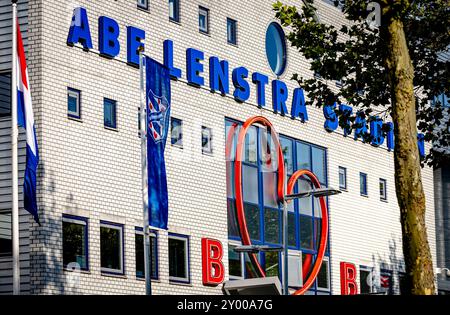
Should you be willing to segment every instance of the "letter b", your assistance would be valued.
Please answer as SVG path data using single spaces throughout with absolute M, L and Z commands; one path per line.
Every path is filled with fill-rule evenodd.
M 203 284 L 206 286 L 216 286 L 222 283 L 224 279 L 225 274 L 224 270 L 224 266 L 222 262 L 223 254 L 223 248 L 221 242 L 213 239 L 203 238 L 202 241 L 202 258 L 203 280 Z

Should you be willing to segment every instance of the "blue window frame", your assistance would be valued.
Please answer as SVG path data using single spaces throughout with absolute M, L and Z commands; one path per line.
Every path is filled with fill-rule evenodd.
M 206 7 L 199 6 L 199 31 L 202 33 L 209 34 L 209 9 L 205 8 Z
M 149 5 L 148 0 L 137 0 L 137 7 L 141 9 L 147 10 L 149 9 Z
M 227 18 L 227 42 L 230 44 L 237 45 L 237 21 L 230 18 Z
M 113 223 L 104 221 L 100 221 L 100 242 L 101 264 L 101 272 L 107 274 L 118 274 L 122 275 L 125 274 L 124 261 L 124 226 L 121 224 Z
M 387 201 L 387 181 L 384 179 L 380 178 L 379 182 L 380 196 L 380 200 L 385 201 Z
M 250 236 L 254 244 L 263 244 L 271 246 L 281 245 L 282 235 L 282 209 L 277 200 L 277 183 L 276 150 L 272 143 L 270 134 L 263 128 L 252 126 L 249 130 L 244 144 L 243 161 L 243 194 L 245 213 Z M 291 202 L 288 206 L 288 240 L 290 251 L 302 253 L 303 260 L 316 259 L 321 227 L 321 217 L 319 201 L 311 198 L 305 198 Z M 284 156 L 288 176 L 301 169 L 310 169 L 317 173 L 322 186 L 327 186 L 327 166 L 326 149 L 312 144 L 281 135 L 280 142 Z M 228 209 L 228 232 L 230 241 L 234 244 L 238 244 L 240 240 L 236 217 L 234 182 L 234 167 L 237 136 L 243 123 L 227 118 L 225 122 L 226 128 L 226 141 L 231 141 L 231 150 L 226 158 Z M 325 267 L 321 269 L 320 277 L 311 289 L 312 294 L 330 294 L 330 284 L 329 249 L 327 248 Z M 260 253 L 258 257 L 267 274 L 281 276 L 281 257 L 276 253 Z M 248 260 L 245 255 L 233 255 L 233 278 L 253 277 L 254 273 Z M 294 191 L 298 193 L 300 189 L 311 189 L 311 183 L 306 179 L 301 179 L 297 184 Z
M 347 190 L 347 169 L 343 167 L 339 167 L 339 188 L 342 190 Z
M 74 268 L 76 264 L 81 270 L 89 271 L 88 237 L 88 219 L 86 218 L 64 214 L 62 220 L 63 264 L 64 268 Z
M 68 88 L 67 90 L 68 104 L 68 116 L 72 118 L 81 119 L 81 91 L 72 88 Z
M 171 118 L 171 145 L 183 148 L 183 125 L 182 120 L 172 117 Z
M 190 268 L 189 237 L 185 235 L 169 233 L 168 241 L 169 259 L 169 280 L 172 282 L 186 283 L 190 283 Z
M 117 127 L 117 102 L 113 100 L 105 98 L 104 99 L 104 126 L 108 128 L 116 129 Z
M 136 278 L 145 278 L 145 270 L 144 241 L 144 237 L 143 228 L 137 227 L 135 229 L 135 245 L 136 267 Z M 151 278 L 157 281 L 158 277 L 158 239 L 156 231 L 150 231 L 151 253 L 152 260 L 151 261 Z
M 363 196 L 368 196 L 367 179 L 367 174 L 363 173 L 360 173 L 360 194 Z
M 180 1 L 178 0 L 169 0 L 169 19 L 172 21 L 176 22 L 180 22 Z

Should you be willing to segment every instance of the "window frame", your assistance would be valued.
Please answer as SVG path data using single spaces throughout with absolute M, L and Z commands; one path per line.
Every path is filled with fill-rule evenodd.
M 62 231 L 61 236 L 62 234 L 62 238 L 63 268 L 67 269 L 68 264 L 67 266 L 64 262 L 64 235 L 63 224 L 64 222 L 76 224 L 85 226 L 84 227 L 85 239 L 85 245 L 84 243 L 85 248 L 86 266 L 87 267 L 81 267 L 80 265 L 80 270 L 87 271 L 91 270 L 90 269 L 89 260 L 89 219 L 85 217 L 78 216 L 67 214 L 63 214 L 62 217 L 62 226 L 61 224 Z
M 12 227 L 10 224 L 11 240 L 10 239 L 11 246 L 11 250 L 10 252 L 6 252 L 2 254 L 0 254 L 0 259 L 3 258 L 11 258 L 12 256 Z M 4 214 L 8 215 L 9 213 L 11 223 L 12 225 L 12 211 L 10 210 L 0 210 L 0 214 Z
M 5 79 L 6 82 L 2 82 L 2 84 L 5 88 L 3 91 L 5 97 L 7 101 L 7 105 L 10 108 L 6 107 L 5 106 L 5 110 L 7 110 L 7 112 L 1 113 L 0 111 L 0 118 L 6 118 L 11 117 L 11 96 L 12 98 L 11 91 L 11 87 L 12 73 L 9 69 L 8 71 L 1 71 L 0 73 L 0 77 Z
M 177 23 L 181 23 L 181 15 L 180 0 L 169 0 L 169 21 Z M 174 9 L 175 15 L 175 17 L 171 17 L 170 12 L 170 1 L 174 1 L 175 4 L 174 5 L 175 11 Z
M 117 127 L 117 101 L 114 100 L 109 98 L 104 98 L 103 101 L 104 121 L 104 125 L 105 129 L 115 130 L 119 129 Z M 105 107 L 108 103 L 111 107 L 113 104 L 114 108 L 114 119 L 113 126 L 108 126 L 106 123 L 106 114 Z
M 169 249 L 169 244 L 171 239 L 180 240 L 185 242 L 185 250 L 186 254 L 185 259 L 185 266 L 186 278 L 177 277 L 173 276 L 170 275 L 170 250 L 168 254 L 169 274 L 169 283 L 174 283 L 189 284 L 191 283 L 190 266 L 190 237 L 187 235 L 180 234 L 176 233 L 169 233 L 168 236 L 168 251 Z
M 382 290 L 381 283 L 381 277 L 384 276 L 388 276 L 390 279 L 389 283 L 389 287 L 385 293 L 385 295 L 394 295 L 394 272 L 391 270 L 384 268 L 380 268 L 380 274 L 379 272 L 380 278 L 379 289 Z
M 238 254 L 240 258 L 241 272 L 241 276 L 237 276 L 233 275 L 230 274 L 230 268 L 228 268 L 228 275 L 230 280 L 244 280 L 245 278 L 245 256 L 243 252 L 236 252 L 236 254 Z M 242 245 L 241 243 L 233 241 L 229 241 L 228 244 L 228 252 L 230 251 L 230 247 L 237 247 Z M 231 255 L 228 255 L 228 264 L 230 260 L 229 257 Z
M 358 274 L 359 280 L 358 287 L 359 285 L 359 294 L 361 295 L 369 295 L 375 292 L 375 287 L 373 282 L 374 272 L 374 267 L 364 266 L 366 265 L 360 265 Z M 369 293 L 365 293 L 363 294 L 361 288 L 361 280 L 362 282 L 361 275 L 361 271 L 364 271 L 369 272 L 369 276 L 371 277 L 370 291 Z
M 361 196 L 368 197 L 368 177 L 367 173 L 360 172 L 360 194 Z M 361 189 L 362 180 L 364 177 L 364 190 Z
M 171 146 L 183 149 L 183 120 L 172 116 L 170 120 L 170 134 Z M 181 141 L 177 139 L 177 143 L 173 143 L 172 133 L 173 131 L 173 122 L 178 122 L 181 129 Z M 182 143 L 179 143 L 180 142 Z
M 101 255 L 102 251 L 101 246 L 101 232 L 100 235 L 100 269 L 102 274 L 111 275 L 125 275 L 125 250 L 124 245 L 125 247 L 124 232 L 124 224 L 115 223 L 107 221 L 100 221 L 100 232 L 102 227 L 119 230 L 120 234 L 120 257 L 121 269 L 114 269 L 103 267 L 101 265 Z
M 213 149 L 212 140 L 213 138 L 212 129 L 208 127 L 204 126 L 202 126 L 202 136 L 201 134 L 202 140 L 202 152 L 203 154 L 212 155 L 213 153 Z M 205 148 L 203 145 L 203 132 L 204 132 L 207 131 L 208 133 L 209 139 L 208 144 L 209 142 L 209 148 L 205 149 Z
M 237 46 L 238 44 L 238 24 L 237 20 L 227 17 L 227 43 L 232 45 Z M 229 29 L 229 24 L 230 22 L 232 26 L 231 31 L 232 29 L 231 39 L 235 39 L 234 40 L 230 40 L 230 36 L 229 32 L 230 28 Z
M 210 34 L 210 10 L 207 8 L 203 6 L 199 6 L 199 11 L 198 9 L 199 15 L 198 14 L 199 31 L 200 33 L 208 35 Z M 203 14 L 205 16 L 206 26 L 206 30 L 202 29 L 200 25 L 200 16 Z
M 339 189 L 345 191 L 347 191 L 347 168 L 341 166 L 340 165 L 338 169 L 339 183 Z M 342 187 L 341 183 L 341 171 L 343 171 L 343 174 L 344 182 Z
M 81 120 L 81 91 L 70 87 L 67 87 L 67 113 L 69 118 L 78 119 L 76 120 Z M 69 111 L 69 97 L 72 97 L 77 99 L 77 110 L 78 111 L 74 112 Z
M 379 181 L 380 199 L 382 201 L 386 202 L 387 200 L 387 180 L 382 178 L 380 178 Z M 381 189 L 381 185 L 383 185 L 383 190 Z
M 155 275 L 151 274 L 151 279 L 154 280 L 159 280 L 159 266 L 158 237 L 158 232 L 155 230 L 150 230 L 150 238 L 154 237 L 155 239 L 155 249 L 151 248 L 152 251 L 155 250 Z M 144 236 L 144 233 L 143 228 L 139 227 L 135 227 L 135 248 L 136 246 L 136 235 L 139 235 Z M 144 276 L 138 276 L 137 273 L 137 268 L 135 264 L 135 273 L 136 279 L 145 279 L 145 268 L 144 271 Z M 136 255 L 136 251 L 135 254 L 135 261 L 137 260 Z M 145 239 L 144 242 L 143 246 L 145 246 Z M 145 263 L 145 256 L 144 258 L 144 265 Z
M 316 279 L 316 290 L 319 291 L 329 293 L 331 292 L 331 273 L 330 260 L 329 256 L 324 256 L 323 260 L 322 265 L 326 262 L 327 272 L 327 279 L 328 287 L 326 288 L 324 287 L 320 287 L 319 284 L 318 279 Z M 303 262 L 302 263 L 303 265 Z M 319 271 L 320 273 L 320 270 Z
M 145 1 L 146 4 L 144 5 L 140 3 L 142 1 L 138 0 L 137 1 L 137 8 L 142 10 L 149 11 L 149 0 L 142 0 Z

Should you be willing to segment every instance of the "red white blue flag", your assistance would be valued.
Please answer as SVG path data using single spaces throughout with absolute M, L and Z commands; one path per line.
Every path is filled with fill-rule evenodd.
M 35 126 L 30 89 L 25 53 L 21 34 L 18 22 L 17 23 L 17 82 L 17 110 L 18 118 L 17 125 L 26 129 L 26 167 L 23 186 L 24 200 L 24 208 L 33 215 L 36 222 L 39 223 L 36 193 L 36 173 L 39 160 L 38 146 L 36 137 Z

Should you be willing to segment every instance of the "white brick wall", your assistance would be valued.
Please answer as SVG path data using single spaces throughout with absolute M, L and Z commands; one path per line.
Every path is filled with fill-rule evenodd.
M 36 293 L 74 293 L 65 284 L 68 274 L 62 270 L 61 213 L 81 213 L 89 217 L 89 237 L 90 271 L 81 275 L 81 287 L 74 292 L 84 294 L 141 294 L 145 292 L 144 282 L 135 278 L 134 228 L 142 221 L 140 169 L 140 143 L 137 134 L 137 109 L 139 105 L 139 70 L 126 65 L 126 25 L 136 26 L 146 31 L 146 52 L 154 58 L 162 61 L 164 39 L 174 40 L 174 64 L 183 70 L 183 79 L 172 83 L 172 115 L 183 120 L 184 150 L 167 145 L 166 152 L 170 206 L 169 231 L 190 235 L 191 285 L 169 284 L 168 276 L 167 232 L 159 231 L 159 281 L 154 283 L 154 294 L 220 294 L 222 289 L 203 286 L 201 276 L 201 237 L 218 238 L 225 246 L 224 264 L 227 270 L 227 230 L 224 118 L 231 117 L 242 121 L 254 115 L 262 115 L 270 119 L 280 133 L 326 147 L 328 151 L 329 186 L 338 187 L 338 166 L 347 167 L 348 192 L 330 199 L 330 229 L 332 294 L 340 294 L 339 263 L 344 260 L 359 265 L 378 266 L 384 262 L 397 271 L 402 256 L 398 206 L 395 197 L 393 153 L 342 136 L 341 131 L 329 135 L 323 128 L 324 120 L 321 109 L 309 108 L 309 121 L 303 125 L 300 121 L 272 114 L 270 84 L 266 88 L 266 109 L 257 109 L 254 85 L 249 101 L 243 104 L 236 103 L 233 98 L 210 93 L 208 89 L 188 86 L 185 81 L 185 50 L 191 47 L 205 51 L 205 84 L 209 85 L 208 58 L 213 55 L 229 60 L 231 69 L 244 65 L 251 72 L 261 72 L 275 79 L 266 61 L 264 44 L 266 27 L 274 18 L 270 0 L 229 2 L 209 0 L 181 1 L 181 25 L 169 22 L 167 1 L 150 1 L 150 12 L 137 10 L 135 1 L 79 1 L 31 0 L 30 5 L 30 38 L 30 74 L 36 114 L 41 159 L 39 187 L 39 201 L 44 225 L 40 228 L 33 226 L 31 292 Z M 66 45 L 72 9 L 79 5 L 87 7 L 94 49 L 97 49 L 98 17 L 105 14 L 119 22 L 121 51 L 118 59 L 110 60 Z M 125 277 L 102 277 L 100 270 L 99 221 L 106 215 L 125 221 Z M 289 48 L 289 63 L 283 79 L 290 89 L 289 108 L 293 89 L 297 87 L 290 79 L 292 73 L 297 72 L 311 75 L 307 61 L 295 49 Z M 423 178 L 427 199 L 429 237 L 433 255 L 435 251 L 433 191 L 433 175 L 430 169 L 424 168 Z M 112 98 L 118 102 L 118 131 L 111 131 L 103 128 L 103 97 Z M 82 122 L 67 119 L 67 86 L 81 90 Z M 201 154 L 200 132 L 202 124 L 212 128 L 214 154 L 209 156 Z M 210 9 L 210 36 L 200 34 L 198 30 L 198 4 Z M 226 17 L 238 20 L 238 47 L 226 44 Z M 341 18 L 335 9 L 319 1 L 320 17 L 330 23 Z M 359 171 L 368 173 L 368 199 L 359 195 Z M 378 178 L 387 179 L 388 202 L 379 201 Z M 285 1 L 298 4 L 302 1 Z

